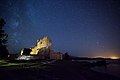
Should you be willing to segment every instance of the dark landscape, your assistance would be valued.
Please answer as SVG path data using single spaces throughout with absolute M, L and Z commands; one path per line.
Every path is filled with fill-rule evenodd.
M 45 64 L 46 62 L 44 61 L 40 62 L 42 61 L 28 61 L 21 64 L 20 63 L 22 62 L 18 63 L 19 62 L 13 64 L 15 64 L 15 65 L 10 64 L 3 67 L 4 66 L 0 66 L 0 75 L 1 73 L 0 78 L 2 80 L 10 80 L 8 79 L 15 80 L 29 80 L 27 79 L 32 80 L 120 80 L 120 78 L 117 74 L 117 76 L 107 73 L 95 71 L 91 69 L 91 68 L 95 67 L 95 63 L 91 64 L 93 63 L 86 62 L 82 61 L 84 62 L 74 61 L 68 61 L 64 60 L 66 61 L 56 61 L 52 63 L 46 64 Z M 119 72 L 119 67 L 117 72 L 116 70 L 116 73 Z M 5 63 L 2 64 L 2 61 L 1 63 L 2 65 L 5 64 Z M 53 61 L 49 61 L 47 62 L 52 62 Z M 109 65 L 111 64 L 106 65 L 108 66 Z M 16 65 L 19 64 L 21 65 Z M 118 65 L 120 65 L 119 63 Z M 104 67 L 105 68 L 104 66 L 101 67 Z M 106 68 L 107 69 L 107 67 Z

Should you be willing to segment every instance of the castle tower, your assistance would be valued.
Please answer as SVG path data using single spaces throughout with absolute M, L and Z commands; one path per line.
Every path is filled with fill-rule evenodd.
M 38 40 L 37 41 L 37 45 L 35 47 L 31 48 L 32 50 L 33 51 L 29 54 L 37 55 L 40 49 L 47 48 L 45 49 L 51 48 L 52 42 L 47 36 L 42 39 Z
M 45 48 L 50 48 L 52 44 L 52 42 L 47 36 L 45 37 L 44 38 L 37 41 L 37 47 L 38 49 Z

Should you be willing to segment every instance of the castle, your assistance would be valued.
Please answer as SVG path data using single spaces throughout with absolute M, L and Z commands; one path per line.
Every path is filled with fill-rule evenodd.
M 21 56 L 28 55 L 33 57 L 34 55 L 34 59 L 36 57 L 38 59 L 62 59 L 62 53 L 58 52 L 53 52 L 55 51 L 51 49 L 52 42 L 51 38 L 50 40 L 47 36 L 41 39 L 37 40 L 36 46 L 35 46 L 31 48 L 26 48 L 22 49 L 20 54 Z
M 52 44 L 52 42 L 47 36 L 43 38 L 44 39 L 37 40 L 37 45 L 35 47 L 31 48 L 32 52 L 29 54 L 38 54 L 39 51 L 43 48 L 50 49 Z

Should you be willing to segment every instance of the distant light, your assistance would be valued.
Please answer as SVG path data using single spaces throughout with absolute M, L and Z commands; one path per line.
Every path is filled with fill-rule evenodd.
M 119 57 L 109 57 L 112 59 L 119 59 Z
M 110 57 L 100 56 L 96 56 L 93 58 L 105 58 L 116 59 L 120 59 L 119 57 L 114 56 Z

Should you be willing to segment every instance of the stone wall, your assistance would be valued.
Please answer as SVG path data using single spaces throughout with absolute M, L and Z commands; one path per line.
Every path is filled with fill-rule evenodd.
M 36 54 L 37 55 L 39 51 L 40 53 L 39 49 L 40 50 L 43 48 L 50 48 L 52 44 L 52 42 L 47 36 L 42 39 L 38 40 L 37 41 L 37 45 L 35 47 L 31 48 L 32 50 L 30 54 Z

